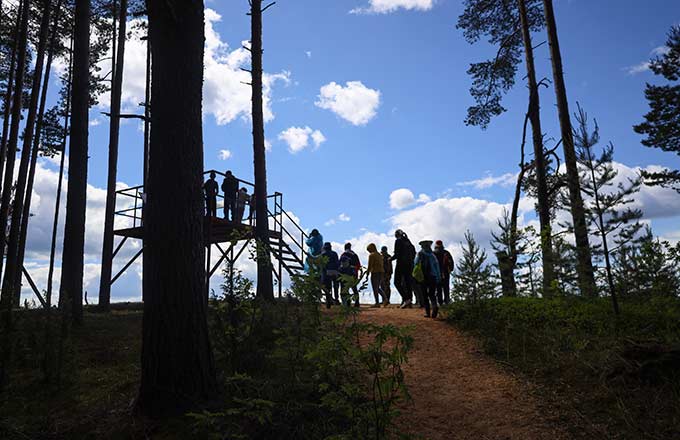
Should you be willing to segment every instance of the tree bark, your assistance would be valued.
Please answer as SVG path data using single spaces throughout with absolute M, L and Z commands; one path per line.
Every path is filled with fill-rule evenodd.
M 19 242 L 17 262 L 17 267 L 21 270 L 24 260 L 28 228 L 30 217 L 30 211 L 32 196 L 32 190 L 34 185 L 35 173 L 39 152 L 43 123 L 43 118 L 46 104 L 51 68 L 52 63 L 58 37 L 58 29 L 60 17 L 61 5 L 62 1 L 58 0 L 55 9 L 54 17 L 51 34 L 50 46 L 48 50 L 47 58 L 43 80 L 42 89 L 36 124 L 28 176 L 28 181 L 27 181 Z M 20 293 L 21 285 L 21 276 L 16 277 L 15 291 Z M 48 308 L 50 304 L 48 301 Z
M 41 83 L 46 49 L 49 35 L 51 0 L 43 0 L 43 11 L 40 24 L 39 39 L 36 56 L 30 99 L 24 133 L 21 156 L 12 210 L 10 232 L 8 240 L 5 272 L 2 282 L 2 292 L 13 292 L 13 299 L 15 307 L 19 307 L 20 299 L 20 289 L 15 290 L 21 279 L 21 268 L 18 264 L 20 236 L 24 203 L 36 121 L 38 110 L 39 98 L 41 94 Z
M 257 289 L 256 294 L 257 298 L 269 301 L 274 301 L 273 281 L 269 243 L 269 220 L 267 192 L 266 159 L 263 111 L 263 85 L 262 81 L 263 73 L 262 55 L 263 51 L 262 36 L 262 0 L 251 0 L 251 45 L 252 67 L 252 109 L 255 191 L 256 213 L 256 229 L 255 233 L 257 250 Z
M 579 288 L 583 296 L 592 297 L 597 296 L 587 226 L 583 201 L 580 189 L 580 184 L 574 145 L 572 128 L 563 71 L 563 67 L 552 0 L 543 0 L 545 17 L 552 62 L 553 78 L 559 117 L 569 193 L 576 245 L 577 259 L 577 271 Z
M 59 302 L 61 306 L 67 299 L 71 308 L 73 323 L 78 324 L 82 323 L 84 251 L 88 156 L 89 66 L 90 0 L 75 0 L 75 20 L 73 62 L 73 76 L 71 92 L 71 124 L 68 187 Z
M 530 93 L 528 115 L 532 128 L 532 138 L 535 160 L 535 170 L 537 185 L 537 207 L 540 225 L 540 239 L 542 255 L 543 279 L 543 295 L 548 296 L 552 294 L 554 289 L 553 284 L 555 278 L 554 269 L 554 261 L 552 247 L 552 237 L 550 205 L 547 182 L 547 170 L 544 153 L 543 134 L 541 126 L 539 86 L 537 80 L 532 42 L 525 0 L 518 0 L 518 7 L 520 15 L 527 72 L 528 85 Z
M 21 111 L 24 74 L 24 68 L 26 61 L 26 53 L 28 26 L 28 20 L 30 5 L 29 0 L 25 0 L 20 14 L 21 22 L 17 55 L 17 66 L 13 99 L 12 116 L 8 146 L 7 171 L 4 176 L 5 180 L 3 187 L 2 204 L 0 211 L 0 225 L 6 225 L 12 189 L 12 174 L 18 139 Z M 12 307 L 13 303 L 11 292 L 3 292 L 0 301 L 0 310 L 2 310 L 2 322 L 0 364 L 0 391 L 4 389 L 8 381 L 8 372 L 12 354 L 12 340 L 11 336 L 12 330 Z M 0 242 L 0 272 L 5 246 L 4 227 L 2 227 Z
M 168 2 L 164 0 L 147 0 L 153 66 L 152 75 L 150 159 L 147 180 L 144 228 L 144 251 L 143 284 L 144 306 L 141 381 L 137 404 L 142 413 L 152 417 L 184 413 L 212 395 L 215 389 L 216 381 L 207 323 L 204 262 L 205 254 L 203 229 L 204 205 L 202 190 L 203 152 L 202 127 L 202 95 L 204 36 L 204 6 L 202 1 Z
M 117 54 L 115 58 L 114 79 L 111 94 L 108 171 L 106 207 L 102 253 L 102 260 L 98 307 L 102 311 L 108 311 L 110 304 L 113 244 L 114 240 L 113 232 L 116 201 L 117 166 L 120 128 L 120 117 L 126 35 L 127 0 L 120 0 L 120 9 Z

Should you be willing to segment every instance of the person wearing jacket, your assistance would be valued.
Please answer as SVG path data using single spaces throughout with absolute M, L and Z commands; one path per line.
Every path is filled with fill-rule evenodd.
M 234 222 L 235 220 L 237 204 L 237 200 L 239 189 L 238 187 L 239 183 L 238 179 L 233 176 L 232 171 L 227 170 L 221 188 L 224 194 L 224 218 L 229 221 Z
M 345 304 L 349 306 L 351 302 L 351 298 L 349 292 L 351 289 L 354 296 L 354 303 L 355 307 L 359 307 L 359 292 L 357 287 L 360 268 L 362 267 L 358 256 L 351 248 L 351 243 L 346 243 L 344 247 L 345 251 L 340 258 L 340 267 L 339 271 L 341 275 L 341 295 Z
M 317 229 L 313 229 L 310 234 L 305 243 L 308 247 L 308 256 L 305 262 L 305 272 L 310 273 L 310 266 L 321 253 L 323 246 L 323 238 Z
M 434 253 L 437 259 L 441 273 L 441 280 L 436 289 L 437 297 L 439 304 L 441 305 L 450 303 L 450 276 L 454 269 L 454 261 L 452 255 L 445 249 L 442 241 L 438 239 L 435 243 Z
M 391 259 L 397 261 L 394 273 L 394 283 L 396 288 L 402 297 L 401 308 L 410 308 L 412 304 L 412 297 L 413 289 L 412 278 L 413 264 L 416 252 L 406 233 L 399 229 L 395 231 L 395 242 L 393 255 Z
M 324 244 L 320 257 L 325 261 L 321 276 L 322 285 L 325 293 L 326 303 L 326 307 L 330 308 L 333 302 L 339 305 L 339 292 L 340 282 L 338 278 L 339 274 L 339 258 L 337 253 L 333 251 L 331 243 L 328 242 Z
M 431 249 L 432 240 L 424 240 L 419 243 L 421 248 L 414 261 L 414 277 L 418 270 L 419 265 L 422 277 L 419 283 L 421 286 L 423 298 L 423 303 L 425 310 L 425 317 L 429 317 L 436 318 L 439 310 L 436 295 L 436 288 L 441 279 L 441 273 L 437 259 Z M 430 314 L 430 303 L 432 306 L 432 314 Z
M 384 245 L 381 249 L 381 255 L 383 259 L 384 274 L 383 275 L 382 290 L 387 303 L 389 304 L 391 296 L 391 280 L 393 272 L 391 257 L 388 252 L 388 248 Z
M 217 217 L 217 205 L 218 185 L 215 179 L 216 174 L 213 170 L 210 174 L 210 178 L 204 183 L 203 187 L 206 204 L 206 215 L 209 217 Z
M 367 250 L 369 254 L 367 272 L 368 273 L 375 300 L 373 307 L 380 307 L 380 297 L 383 296 L 383 306 L 388 304 L 382 290 L 382 286 L 384 270 L 383 259 L 382 255 L 379 253 L 375 244 L 372 243 L 367 246 Z

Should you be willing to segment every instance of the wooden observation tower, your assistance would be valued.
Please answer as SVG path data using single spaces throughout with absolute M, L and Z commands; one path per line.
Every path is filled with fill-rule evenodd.
M 294 219 L 283 208 L 283 193 L 276 192 L 268 196 L 269 232 L 269 243 L 272 259 L 271 266 L 278 288 L 278 296 L 282 297 L 285 278 L 301 274 L 304 269 L 304 259 L 306 254 L 304 248 L 307 235 Z M 228 282 L 233 286 L 234 265 L 255 238 L 254 224 L 256 219 L 251 215 L 243 221 L 230 221 L 224 218 L 204 216 L 204 243 L 206 250 L 206 289 L 209 294 L 210 280 L 223 263 L 229 264 Z M 115 198 L 127 206 L 115 212 L 117 218 L 126 219 L 127 227 L 113 230 L 114 235 L 121 237 L 114 249 L 111 259 L 115 261 L 115 258 L 128 240 L 142 240 L 142 245 L 137 253 L 128 260 L 116 274 L 111 277 L 110 285 L 114 284 L 143 253 L 144 247 L 143 219 L 144 185 L 118 190 Z M 224 196 L 218 193 L 218 216 L 222 211 L 224 204 Z M 239 179 L 239 187 L 254 188 L 252 183 Z M 204 171 L 204 177 L 212 172 L 224 178 L 224 174 L 215 170 Z M 213 265 L 212 257 L 213 249 L 219 257 Z

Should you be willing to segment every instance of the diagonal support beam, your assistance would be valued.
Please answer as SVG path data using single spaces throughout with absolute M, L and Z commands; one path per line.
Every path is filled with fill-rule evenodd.
M 29 273 L 25 267 L 26 266 L 22 266 L 22 271 L 34 293 L 44 308 L 48 308 L 47 303 L 42 296 L 39 291 L 35 283 Z
M 112 279 L 110 284 L 113 285 L 118 278 L 130 267 L 143 252 L 143 246 L 132 258 Z

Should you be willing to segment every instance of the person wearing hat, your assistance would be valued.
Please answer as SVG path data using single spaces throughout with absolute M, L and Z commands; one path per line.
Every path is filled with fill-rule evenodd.
M 441 273 L 441 280 L 436 289 L 437 297 L 439 304 L 441 305 L 450 303 L 450 277 L 454 267 L 454 260 L 450 253 L 445 249 L 442 241 L 438 239 L 435 243 L 434 254 L 438 261 Z
M 413 263 L 416 253 L 415 248 L 404 231 L 397 229 L 395 232 L 395 242 L 393 255 L 391 259 L 396 261 L 396 265 L 394 273 L 394 283 L 396 288 L 402 297 L 401 308 L 410 308 L 412 303 L 412 296 L 413 288 L 412 279 Z
M 369 254 L 367 272 L 369 276 L 371 286 L 373 291 L 375 302 L 372 307 L 380 307 L 380 297 L 383 296 L 383 304 L 387 305 L 388 303 L 382 290 L 382 286 L 384 270 L 383 259 L 382 255 L 379 253 L 375 244 L 371 243 L 366 247 Z
M 205 182 L 203 186 L 204 194 L 206 202 L 206 215 L 209 217 L 217 217 L 217 196 L 219 188 L 217 183 L 215 179 L 216 175 L 215 171 L 210 171 L 210 178 Z
M 391 280 L 393 272 L 392 261 L 391 262 L 392 257 L 389 255 L 387 246 L 382 246 L 381 251 L 381 255 L 383 259 L 383 265 L 384 271 L 382 283 L 382 289 L 386 304 L 389 304 L 391 295 Z
M 431 248 L 433 242 L 430 240 L 425 240 L 420 242 L 421 249 L 418 253 L 414 261 L 414 276 L 421 286 L 422 294 L 422 299 L 425 310 L 425 317 L 429 317 L 436 318 L 439 310 L 436 295 L 436 288 L 441 279 L 441 274 L 438 262 Z M 432 306 L 432 314 L 431 311 L 431 304 Z

